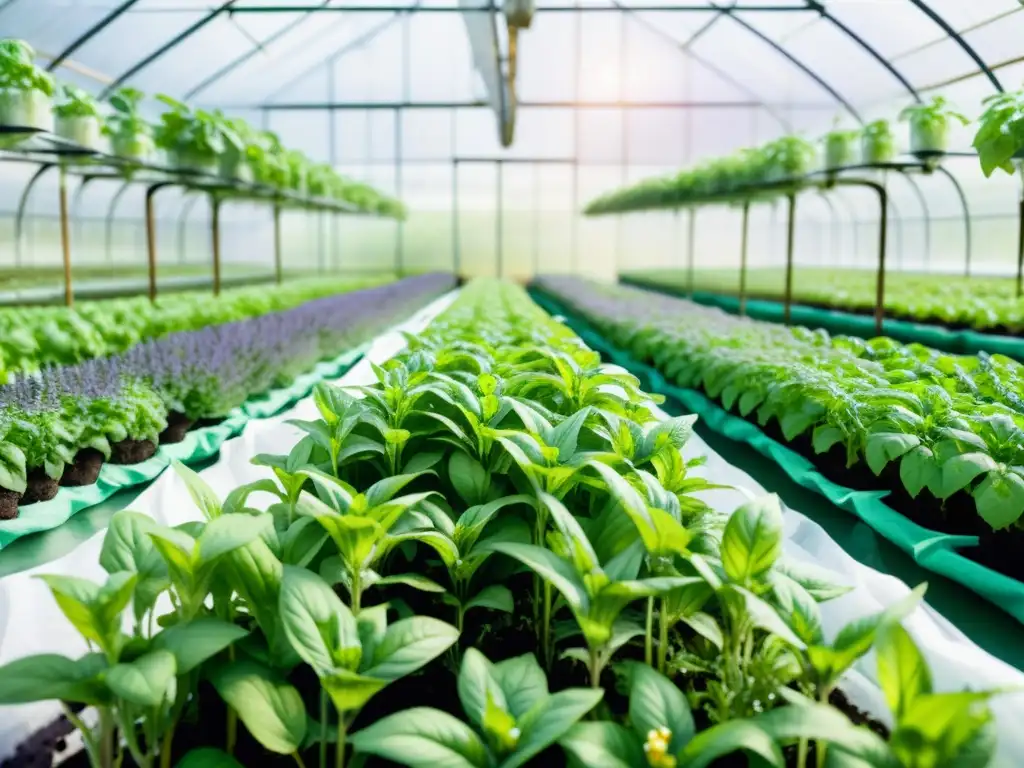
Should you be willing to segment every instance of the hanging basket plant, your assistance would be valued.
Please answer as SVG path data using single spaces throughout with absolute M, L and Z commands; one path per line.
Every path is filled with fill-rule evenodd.
M 139 90 L 125 87 L 119 90 L 110 97 L 109 104 L 111 110 L 106 119 L 102 130 L 109 140 L 112 152 L 120 158 L 141 162 L 145 162 L 153 157 L 155 150 L 152 126 L 141 116 L 140 107 L 145 95 Z
M 822 140 L 824 155 L 824 170 L 835 170 L 850 165 L 855 161 L 856 153 L 856 143 L 858 136 L 857 131 L 843 130 L 835 130 L 825 135 Z
M 889 122 L 885 120 L 877 120 L 865 126 L 860 135 L 861 163 L 866 164 L 882 164 L 891 162 L 896 154 L 896 148 L 895 139 Z
M 965 126 L 970 122 L 967 117 L 953 109 L 944 97 L 938 95 L 931 102 L 911 105 L 905 108 L 899 115 L 899 119 L 910 123 L 910 152 L 921 159 L 943 154 L 948 151 L 950 127 L 955 120 Z
M 61 89 L 61 98 L 53 110 L 55 117 L 55 131 L 59 136 L 76 145 L 99 152 L 104 149 L 103 122 L 99 107 L 94 98 L 87 92 L 74 86 L 64 85 Z
M 22 40 L 7 39 L 0 41 L 0 127 L 7 129 L 25 129 L 23 135 L 13 131 L 15 141 L 23 140 L 27 134 L 37 131 L 53 131 L 52 98 L 55 91 L 55 84 L 52 77 L 34 64 L 35 50 Z
M 246 169 L 243 142 L 222 113 L 194 110 L 169 96 L 159 95 L 158 99 L 170 108 L 161 116 L 161 122 L 156 131 L 156 144 L 168 152 L 172 165 L 180 171 L 217 175 L 230 180 L 245 180 Z

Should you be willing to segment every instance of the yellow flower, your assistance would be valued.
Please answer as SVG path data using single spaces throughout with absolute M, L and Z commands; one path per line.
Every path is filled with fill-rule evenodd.
M 650 768 L 676 768 L 677 762 L 675 757 L 668 754 L 668 750 L 672 735 L 671 731 L 665 727 L 659 727 L 648 732 L 646 741 L 643 747 Z

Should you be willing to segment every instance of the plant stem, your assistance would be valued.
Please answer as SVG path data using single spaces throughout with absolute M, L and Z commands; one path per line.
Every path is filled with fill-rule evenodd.
M 551 584 L 545 581 L 543 591 L 544 595 L 543 600 L 542 641 L 542 646 L 545 669 L 550 673 L 553 662 L 553 649 L 551 646 L 551 631 L 552 589 Z
M 798 755 L 797 768 L 806 768 L 808 753 L 809 741 L 805 738 L 801 738 L 798 744 Z
M 91 730 L 65 703 L 61 702 L 61 706 L 68 721 L 80 732 L 90 761 L 90 765 L 96 768 L 99 764 L 98 745 Z
M 591 647 L 589 649 L 590 663 L 589 661 L 591 684 L 591 688 L 596 689 L 600 688 L 600 672 L 599 651 Z
M 173 718 L 164 736 L 161 747 L 160 756 L 160 764 L 161 768 L 171 768 L 172 762 L 172 746 L 177 723 L 177 718 Z
M 645 630 L 645 663 L 649 666 L 653 666 L 653 628 L 654 598 L 650 596 L 647 601 L 646 621 Z
M 350 597 L 352 614 L 358 615 L 361 609 L 361 568 L 357 567 L 352 570 L 351 587 L 351 593 Z
M 306 767 L 302 759 L 300 754 L 296 750 L 296 752 L 291 753 L 297 764 L 301 768 L 306 768 Z
M 320 694 L 320 705 L 321 735 L 319 747 L 319 762 L 320 768 L 327 768 L 327 735 L 328 727 L 327 723 L 328 709 L 328 696 L 325 688 L 321 687 Z
M 233 708 L 229 707 L 227 717 L 226 751 L 229 755 L 233 755 L 237 739 L 237 714 Z
M 659 634 L 658 657 L 658 671 L 664 675 L 667 667 L 668 645 L 667 601 L 664 597 L 661 601 L 659 615 Z
M 337 740 L 335 768 L 344 768 L 345 764 L 345 759 L 346 741 L 347 733 L 344 719 L 339 711 L 339 719 L 337 733 Z
M 99 763 L 102 768 L 113 768 L 114 736 L 114 717 L 109 707 L 101 707 L 99 710 L 99 726 L 100 730 L 99 743 Z

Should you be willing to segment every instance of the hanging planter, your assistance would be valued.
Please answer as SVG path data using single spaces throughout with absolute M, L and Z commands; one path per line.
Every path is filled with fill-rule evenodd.
M 98 105 L 91 95 L 81 89 L 66 85 L 61 88 L 61 98 L 53 110 L 55 117 L 55 132 L 62 138 L 78 146 L 100 152 L 104 148 L 103 125 Z
M 824 159 L 824 169 L 832 171 L 850 165 L 855 161 L 855 148 L 858 135 L 856 131 L 841 131 L 837 130 L 826 134 L 823 139 Z
M 104 134 L 108 137 L 112 152 L 120 158 L 140 162 L 152 161 L 156 149 L 151 125 L 142 117 L 139 107 L 145 95 L 135 88 L 122 88 L 110 97 L 109 102 L 112 112 L 107 116 L 103 129 Z
M 158 99 L 170 108 L 161 115 L 161 120 L 155 135 L 157 146 L 167 150 L 174 168 L 180 171 L 206 174 L 224 177 L 226 173 L 236 174 L 238 164 L 244 162 L 243 143 L 223 113 L 194 110 L 184 104 L 166 95 L 157 95 Z
M 896 155 L 895 139 L 888 121 L 879 120 L 866 125 L 860 135 L 861 163 L 866 164 L 882 164 L 891 162 Z
M 765 148 L 767 152 L 767 165 L 766 180 L 770 182 L 777 182 L 790 180 L 797 181 L 810 172 L 814 166 L 816 155 L 815 148 L 811 143 L 799 136 L 786 136 L 768 144 Z
M 909 105 L 900 114 L 899 119 L 910 123 L 910 152 L 920 159 L 926 159 L 948 152 L 950 126 L 954 120 L 965 126 L 970 122 L 964 115 L 952 109 L 944 97 L 937 96 L 930 103 Z
M 0 41 L 0 127 L 7 129 L 4 144 L 9 145 L 22 140 L 35 131 L 53 131 L 52 98 L 55 88 L 53 78 L 34 64 L 35 52 L 25 41 L 9 39 Z M 10 130 L 24 128 L 24 133 Z

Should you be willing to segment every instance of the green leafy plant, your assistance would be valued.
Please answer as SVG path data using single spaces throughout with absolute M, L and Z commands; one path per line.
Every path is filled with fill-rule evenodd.
M 896 154 L 896 142 L 890 124 L 887 120 L 876 120 L 866 125 L 860 132 L 861 162 L 868 164 L 879 164 L 891 162 Z
M 5 39 L 0 41 L 0 88 L 23 92 L 36 91 L 46 96 L 53 96 L 56 89 L 53 77 L 34 64 L 35 51 L 25 40 Z
M 904 108 L 899 115 L 899 120 L 908 122 L 910 126 L 910 152 L 917 154 L 944 153 L 948 148 L 950 126 L 955 121 L 965 126 L 969 124 L 968 118 L 954 109 L 943 96 L 936 96 L 929 102 L 910 105 Z
M 149 157 L 155 149 L 152 127 L 142 114 L 140 107 L 146 95 L 141 91 L 130 87 L 122 87 L 113 93 L 108 100 L 110 110 L 105 119 L 103 133 L 109 137 L 114 152 L 119 156 L 143 160 Z
M 155 138 L 157 146 L 175 153 L 183 164 L 201 170 L 211 167 L 218 163 L 224 155 L 241 156 L 244 150 L 241 139 L 221 113 L 202 110 L 193 110 L 187 105 L 161 93 L 156 98 L 169 108 L 163 114 L 155 132 Z
M 1024 91 L 995 94 L 983 100 L 984 111 L 979 119 L 978 130 L 973 141 L 973 146 L 977 150 L 983 174 L 988 177 L 998 168 L 1012 175 L 1015 171 L 1014 160 L 1024 148 Z
M 829 169 L 835 169 L 850 165 L 854 162 L 855 154 L 855 142 L 858 137 L 858 131 L 842 130 L 835 130 L 825 135 L 822 140 L 824 152 L 824 168 Z
M 549 694 L 545 673 L 531 654 L 494 664 L 475 649 L 469 649 L 464 657 L 458 679 L 458 695 L 469 724 L 439 710 L 424 707 L 398 712 L 352 735 L 351 741 L 357 753 L 375 755 L 399 761 L 413 768 L 434 766 L 441 755 L 451 755 L 455 765 L 483 768 L 516 768 L 527 764 L 555 742 L 602 700 L 603 691 L 572 688 Z

